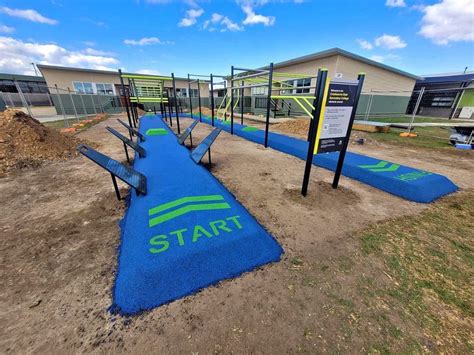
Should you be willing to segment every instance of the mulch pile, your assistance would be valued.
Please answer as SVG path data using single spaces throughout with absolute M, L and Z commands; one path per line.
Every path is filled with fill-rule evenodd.
M 0 177 L 4 176 L 9 172 L 20 169 L 31 167 L 37 167 L 45 161 L 64 160 L 76 156 L 76 147 L 81 141 L 72 135 L 63 134 L 52 128 L 46 127 L 37 120 L 26 114 L 20 111 L 14 110 L 7 110 L 0 113 Z
M 290 133 L 305 136 L 307 136 L 308 133 L 310 120 L 308 119 L 293 119 L 295 120 L 291 120 L 273 125 L 272 124 L 272 128 L 285 133 Z

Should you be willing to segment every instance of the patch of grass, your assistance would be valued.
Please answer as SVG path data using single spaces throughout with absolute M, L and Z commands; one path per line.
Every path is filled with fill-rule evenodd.
M 304 261 L 301 259 L 297 257 L 293 257 L 290 261 L 292 265 L 297 266 L 302 266 L 304 265 Z
M 396 117 L 369 117 L 369 121 L 377 122 L 394 123 L 407 123 L 411 122 L 411 116 L 401 116 Z M 433 117 L 415 117 L 414 123 L 433 123 L 464 122 L 470 122 L 467 120 L 450 120 L 445 118 Z
M 474 241 L 473 237 L 474 223 L 474 190 L 469 190 L 464 193 L 454 195 L 434 204 L 419 215 L 394 219 L 371 227 L 360 234 L 361 250 L 366 255 L 371 254 L 382 260 L 386 268 L 385 272 L 391 281 L 387 287 L 374 290 L 374 286 L 367 277 L 359 281 L 359 290 L 363 296 L 375 300 L 381 298 L 399 312 L 403 319 L 409 318 L 423 328 L 423 332 L 442 349 L 456 349 L 462 352 L 472 351 L 468 319 L 474 318 L 474 309 L 472 301 L 474 297 Z M 372 346 L 372 351 L 382 353 L 389 349 L 383 343 Z M 403 336 L 397 329 L 389 327 L 388 332 L 394 339 Z
M 374 139 L 380 141 L 407 146 L 437 149 L 454 149 L 449 143 L 449 137 L 451 133 L 450 129 L 446 127 L 415 127 L 413 132 L 419 135 L 416 137 L 400 137 L 400 133 L 406 132 L 406 129 L 391 128 L 389 132 L 385 133 L 378 132 L 369 134 L 369 137 Z

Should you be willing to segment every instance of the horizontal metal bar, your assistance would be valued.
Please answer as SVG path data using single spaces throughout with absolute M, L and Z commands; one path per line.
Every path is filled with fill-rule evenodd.
M 269 74 L 269 73 L 268 69 L 267 71 L 263 71 L 258 73 L 246 75 L 244 76 L 236 76 L 231 80 L 234 81 L 243 80 L 247 78 L 251 78 L 265 75 Z
M 210 78 L 210 76 L 208 75 L 194 74 L 188 74 L 189 76 L 200 77 L 206 77 Z
M 295 79 L 300 78 L 298 79 L 307 78 L 317 78 L 317 76 L 313 76 L 309 75 L 294 73 L 283 73 L 274 71 L 273 74 L 275 76 L 280 76 L 287 77 L 291 78 L 293 76 Z
M 172 80 L 172 77 L 162 76 L 154 76 L 129 74 L 122 74 L 122 77 L 125 78 L 133 79 L 152 80 Z
M 245 71 L 255 73 L 263 70 L 256 69 L 252 69 L 240 68 L 234 67 L 234 70 L 241 71 Z

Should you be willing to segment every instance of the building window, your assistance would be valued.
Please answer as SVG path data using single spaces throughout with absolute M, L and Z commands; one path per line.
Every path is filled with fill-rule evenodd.
M 190 97 L 196 97 L 197 99 L 198 95 L 198 89 L 191 89 L 190 92 Z
M 176 96 L 179 97 L 187 97 L 187 89 L 183 88 L 176 88 Z
M 3 92 L 17 93 L 17 90 L 13 80 L 0 80 L 0 91 Z
M 311 78 L 302 78 L 304 79 L 290 80 L 286 81 L 282 83 L 282 93 L 283 95 L 288 94 L 295 94 L 310 93 L 310 89 L 309 86 L 311 86 Z
M 75 92 L 80 93 L 90 94 L 94 94 L 93 84 L 88 82 L 73 82 L 73 84 Z
M 251 92 L 252 96 L 265 95 L 269 94 L 268 93 L 268 87 L 264 86 L 260 86 L 262 87 L 255 87 L 251 88 Z
M 256 97 L 255 100 L 255 108 L 260 109 L 265 109 L 267 106 L 267 98 L 263 97 Z
M 309 87 L 311 84 L 311 78 L 303 78 L 305 79 L 301 79 L 295 80 L 296 84 L 295 86 L 298 88 L 299 87 Z M 311 89 L 307 88 L 302 88 L 304 89 L 296 89 L 296 93 L 309 93 Z
M 96 85 L 97 94 L 102 95 L 114 95 L 114 92 L 112 84 L 102 83 L 98 83 L 94 84 Z

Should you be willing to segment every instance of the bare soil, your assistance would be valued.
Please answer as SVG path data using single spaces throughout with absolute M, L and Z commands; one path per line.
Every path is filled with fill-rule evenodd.
M 45 161 L 62 160 L 69 159 L 77 155 L 75 149 L 80 140 L 71 135 L 63 134 L 54 129 L 45 126 L 35 119 L 21 111 L 10 109 L 0 113 L 0 177 L 8 173 L 30 167 L 37 167 Z
M 467 346 L 461 342 L 440 343 L 414 320 L 403 316 L 404 309 L 390 308 L 384 300 L 370 294 L 371 290 L 389 285 L 392 281 L 384 272 L 384 263 L 374 255 L 362 253 L 359 233 L 375 223 L 398 217 L 415 216 L 429 207 L 407 201 L 343 177 L 338 191 L 330 187 L 332 172 L 319 168 L 313 168 L 308 198 L 303 198 L 299 193 L 304 165 L 301 160 L 255 144 L 223 132 L 213 146 L 213 164 L 209 169 L 277 239 L 286 251 L 283 260 L 238 277 L 135 317 L 112 316 L 108 311 L 116 268 L 119 233 L 118 223 L 124 212 L 124 205 L 115 199 L 109 175 L 83 157 L 61 162 L 52 162 L 0 179 L 1 210 L 0 217 L 0 282 L 3 286 L 0 293 L 0 352 L 76 352 L 233 353 L 355 352 L 382 351 L 387 347 L 392 351 L 434 351 L 465 352 Z M 446 174 L 463 188 L 474 187 L 474 163 L 468 156 L 462 164 L 452 159 L 431 156 L 423 151 L 414 153 L 382 146 L 376 148 L 350 146 L 358 151 L 382 158 Z M 101 151 L 121 161 L 125 159 L 121 142 L 104 130 L 107 125 L 123 130 L 113 117 L 77 135 L 82 139 L 100 143 Z M 199 124 L 193 133 L 196 143 L 210 132 L 210 126 Z M 185 127 L 191 120 L 182 119 Z

